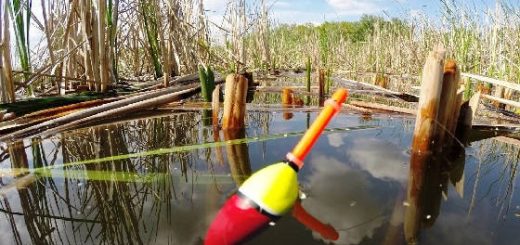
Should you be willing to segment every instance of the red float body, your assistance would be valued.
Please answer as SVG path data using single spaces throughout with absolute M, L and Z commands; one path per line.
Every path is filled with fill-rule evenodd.
M 248 201 L 235 194 L 229 199 L 220 210 L 209 228 L 205 238 L 205 245 L 214 245 L 237 244 L 246 240 L 254 234 L 268 227 L 269 223 L 271 220 L 268 216 L 261 213 Z

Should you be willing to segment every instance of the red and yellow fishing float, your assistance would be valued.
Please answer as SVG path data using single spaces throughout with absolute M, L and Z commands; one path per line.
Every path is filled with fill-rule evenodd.
M 347 89 L 340 89 L 333 94 L 332 98 L 325 102 L 325 106 L 316 119 L 293 150 L 286 155 L 286 160 L 282 162 L 273 164 L 258 171 L 248 178 L 239 189 L 237 194 L 233 195 L 224 205 L 218 213 L 209 228 L 205 238 L 205 244 L 211 245 L 216 244 L 236 244 L 244 241 L 251 236 L 267 227 L 271 221 L 275 221 L 293 207 L 298 197 L 298 187 L 297 174 L 304 164 L 303 160 L 334 115 L 338 113 L 348 94 Z

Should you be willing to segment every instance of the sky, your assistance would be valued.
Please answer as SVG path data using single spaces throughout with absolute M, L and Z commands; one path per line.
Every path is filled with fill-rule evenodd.
M 435 19 L 440 17 L 441 4 L 440 0 L 266 0 L 271 8 L 271 13 L 277 23 L 299 24 L 306 23 L 320 24 L 326 21 L 353 21 L 357 20 L 364 14 L 381 15 L 379 16 L 406 18 L 421 15 L 427 16 Z M 225 10 L 227 0 L 203 0 L 209 15 L 212 20 L 218 20 Z M 485 11 L 495 7 L 495 0 L 457 0 L 469 7 L 478 11 Z M 519 0 L 501 0 L 518 4 Z

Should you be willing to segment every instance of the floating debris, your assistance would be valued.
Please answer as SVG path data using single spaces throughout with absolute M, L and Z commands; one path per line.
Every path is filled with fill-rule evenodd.
M 407 202 L 403 202 L 403 206 L 408 207 L 411 205 Z
M 350 203 L 350 207 L 354 207 L 357 203 L 358 202 L 354 201 Z
M 426 219 L 430 219 L 431 217 L 431 215 L 426 215 Z

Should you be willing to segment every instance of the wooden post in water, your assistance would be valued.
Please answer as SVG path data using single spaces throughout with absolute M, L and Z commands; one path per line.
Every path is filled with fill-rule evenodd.
M 241 143 L 237 144 L 226 144 L 226 153 L 232 177 L 238 188 L 252 173 L 249 155 L 248 151 L 248 147 L 246 143 Z M 245 128 L 237 129 L 224 130 L 224 137 L 226 141 L 237 139 L 245 138 Z
M 418 110 L 413 138 L 412 147 L 407 194 L 407 201 L 408 205 L 405 212 L 405 219 L 404 228 L 405 238 L 408 243 L 414 243 L 421 226 L 421 221 L 423 214 L 422 210 L 421 193 L 425 178 L 425 174 L 430 164 L 433 147 L 433 142 L 435 138 L 435 128 L 442 89 L 445 51 L 443 47 L 436 47 L 428 56 L 423 69 L 422 82 L 420 94 Z
M 444 72 L 442 86 L 442 91 L 440 97 L 439 109 L 438 114 L 438 123 L 435 128 L 437 132 L 435 132 L 436 137 L 435 142 L 437 142 L 438 149 L 442 149 L 443 143 L 449 143 L 450 135 L 453 135 L 454 131 L 452 131 L 454 128 L 453 124 L 457 124 L 457 120 L 452 117 L 457 116 L 458 119 L 458 115 L 455 115 L 455 111 L 458 111 L 456 107 L 460 107 L 460 102 L 457 103 L 457 89 L 459 84 L 460 78 L 460 72 L 455 61 L 449 59 L 444 66 Z
M 317 69 L 316 73 L 318 85 L 319 104 L 319 106 L 323 106 L 324 100 L 324 91 L 325 77 L 325 73 L 324 69 L 320 68 L 321 69 Z
M 282 105 L 292 105 L 293 93 L 292 89 L 288 88 L 284 88 L 283 90 L 282 88 Z
M 374 76 L 374 85 L 376 85 L 383 88 L 387 89 L 389 84 L 389 77 L 381 73 L 376 73 Z
M 221 85 L 220 84 L 216 86 L 212 93 L 212 124 L 215 129 L 218 128 L 219 122 L 219 117 L 218 119 L 220 108 L 220 89 Z
M 225 89 L 224 110 L 222 129 L 235 129 L 244 128 L 244 123 L 246 100 L 247 93 L 248 87 L 248 80 L 242 75 L 235 74 L 231 74 L 226 77 Z
M 429 152 L 431 149 L 437 117 L 442 87 L 445 51 L 443 47 L 438 47 L 430 53 L 423 68 L 422 82 L 419 101 L 418 110 L 415 126 L 412 147 L 413 151 L 424 153 Z
M 285 108 L 287 108 L 292 107 L 293 101 L 293 93 L 292 89 L 286 88 L 285 87 L 282 91 L 282 107 L 284 108 L 283 113 L 283 117 L 285 120 L 289 120 L 293 117 L 293 113 L 292 113 Z
M 505 94 L 505 90 L 503 86 L 495 86 L 495 89 L 494 96 L 498 98 L 504 98 Z M 498 109 L 506 110 L 505 109 L 505 107 L 506 105 L 497 101 L 493 101 L 492 104 Z
M 245 114 L 246 100 L 248 89 L 248 80 L 245 75 L 231 74 L 226 77 L 224 104 L 224 112 L 222 126 L 225 140 L 232 140 L 246 137 L 245 136 L 244 122 Z M 239 187 L 245 179 L 247 179 L 251 173 L 251 167 L 249 161 L 248 149 L 246 144 L 226 144 L 226 152 L 228 157 L 228 161 L 233 178 Z

